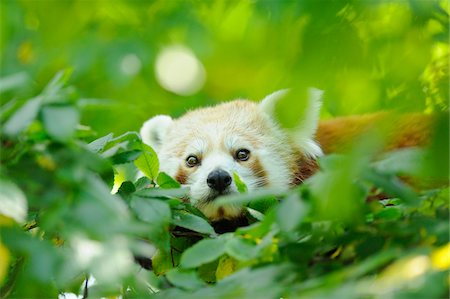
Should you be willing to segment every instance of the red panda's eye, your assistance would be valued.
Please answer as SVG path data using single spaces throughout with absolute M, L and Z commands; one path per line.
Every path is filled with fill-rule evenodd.
M 236 153 L 236 159 L 240 161 L 246 161 L 248 160 L 250 155 L 250 151 L 246 149 L 239 149 Z
M 189 167 L 193 167 L 199 164 L 199 160 L 196 156 L 190 155 L 192 156 L 188 156 L 188 158 L 186 160 L 186 165 Z

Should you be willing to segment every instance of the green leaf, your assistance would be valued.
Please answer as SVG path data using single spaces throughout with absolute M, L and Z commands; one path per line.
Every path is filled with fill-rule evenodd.
M 197 272 L 200 278 L 204 281 L 208 283 L 212 283 L 216 282 L 216 273 L 219 262 L 219 260 L 215 260 L 215 261 L 201 265 L 197 270 Z
M 47 85 L 44 89 L 43 94 L 49 95 L 53 95 L 60 91 L 62 87 L 66 84 L 70 77 L 73 71 L 72 69 L 66 69 L 58 72 Z
M 151 188 L 147 188 L 137 191 L 136 194 L 138 196 L 148 198 L 164 198 L 168 199 L 173 198 L 182 198 L 187 196 L 190 189 L 186 188 L 171 189 Z
M 149 224 L 148 229 L 148 237 L 152 243 L 164 252 L 168 252 L 170 249 L 170 244 L 169 225 L 171 218 L 171 211 L 167 203 L 159 200 L 142 198 L 133 196 L 130 202 L 130 206 L 132 210 L 137 216 L 141 220 Z
M 147 145 L 142 143 L 140 146 L 141 150 L 142 148 L 142 153 L 140 157 L 134 161 L 134 164 L 148 177 L 152 180 L 155 180 L 158 174 L 159 168 L 159 162 L 157 156 L 155 152 L 151 147 Z
M 173 216 L 172 223 L 175 225 L 195 231 L 201 233 L 211 235 L 215 235 L 215 232 L 212 226 L 204 219 L 200 217 L 196 216 L 192 214 L 176 211 L 175 211 Z
M 122 195 L 128 195 L 136 191 L 136 189 L 134 185 L 131 181 L 124 181 L 121 185 L 118 190 L 118 193 Z
M 119 149 L 128 150 L 138 150 L 142 151 L 141 142 L 139 134 L 136 132 L 130 131 L 132 132 L 127 132 L 117 137 L 107 140 L 103 146 L 102 151 L 102 156 L 106 157 L 110 157 L 118 152 Z
M 283 200 L 281 202 L 277 210 L 277 221 L 279 225 L 281 230 L 285 232 L 289 232 L 295 229 L 301 222 L 307 213 L 309 209 L 300 199 L 297 193 L 293 193 Z
M 177 268 L 175 269 L 171 269 L 171 270 L 167 272 L 166 276 L 169 281 L 170 282 L 174 285 L 181 288 L 189 290 L 195 290 L 202 287 L 206 286 L 206 284 L 198 277 L 196 272 L 191 270 L 184 270 Z
M 255 200 L 248 203 L 248 207 L 254 210 L 264 214 L 265 213 L 271 208 L 277 205 L 279 202 L 276 197 L 272 196 L 269 196 L 269 197 L 259 200 Z
M 184 268 L 194 268 L 199 266 L 213 261 L 220 257 L 225 251 L 226 239 L 221 237 L 213 239 L 205 239 L 200 241 L 193 246 L 186 250 L 181 257 L 180 266 Z
M 39 96 L 29 100 L 12 115 L 8 120 L 3 127 L 3 131 L 5 135 L 11 136 L 15 136 L 25 130 L 36 118 L 38 114 L 42 102 L 42 98 L 43 97 Z
M 142 176 L 134 183 L 136 190 L 141 190 L 149 187 L 152 183 L 148 177 Z
M 376 186 L 381 188 L 384 191 L 390 195 L 397 197 L 403 200 L 410 205 L 417 205 L 420 201 L 419 197 L 414 190 L 402 182 L 401 180 L 394 176 L 383 175 L 373 170 L 367 170 L 363 173 L 363 177 L 367 180 L 371 182 Z
M 24 87 L 30 80 L 30 79 L 29 75 L 25 72 L 19 72 L 14 74 L 0 78 L 0 93 L 3 93 L 7 91 L 12 90 L 18 89 Z
M 102 151 L 107 143 L 112 140 L 113 136 L 112 132 L 107 135 L 102 137 L 95 140 L 90 143 L 89 143 L 87 147 L 92 151 L 97 153 Z
M 0 122 L 4 123 L 6 119 L 8 119 L 17 107 L 18 106 L 18 102 L 17 99 L 13 99 L 5 103 L 2 103 L 2 106 L 0 106 Z
M 134 212 L 141 220 L 152 224 L 159 225 L 168 224 L 171 219 L 171 211 L 167 203 L 159 200 L 135 197 L 131 200 L 130 206 Z
M 152 264 L 153 270 L 157 275 L 161 275 L 165 274 L 168 270 L 172 269 L 175 265 L 172 263 L 173 259 L 172 255 L 173 253 L 172 251 L 168 251 L 158 250 L 152 258 Z
M 226 253 L 232 257 L 238 260 L 243 261 L 247 261 L 253 259 L 257 256 L 258 252 L 258 247 L 254 243 L 249 240 L 238 237 L 234 237 L 226 243 Z
M 264 218 L 264 214 L 260 212 L 257 210 L 253 209 L 249 207 L 246 207 L 246 209 L 250 216 L 254 218 L 259 221 L 262 221 Z
M 159 186 L 160 187 L 164 189 L 180 188 L 181 185 L 171 177 L 167 174 L 164 172 L 160 172 L 158 176 L 156 181 Z
M 334 220 L 346 222 L 357 222 L 363 220 L 362 211 L 364 208 L 364 202 L 368 192 L 368 188 L 359 182 L 360 173 L 366 168 L 366 157 L 362 155 L 357 155 L 353 157 L 333 154 L 325 157 L 320 160 L 323 169 L 308 179 L 306 184 L 309 189 L 307 193 L 311 198 L 315 210 L 314 217 L 319 220 Z
M 234 194 L 219 196 L 215 201 L 217 205 L 238 204 L 242 205 L 257 201 L 272 200 L 274 196 L 283 196 L 288 192 L 284 189 L 278 188 L 263 188 L 261 189 L 255 190 L 251 192 Z
M 243 193 L 247 191 L 247 187 L 246 185 L 241 179 L 237 173 L 238 172 L 233 172 L 233 178 L 239 193 Z
M 416 148 L 406 148 L 384 154 L 382 158 L 378 161 L 373 164 L 374 167 L 377 172 L 382 173 L 400 175 L 410 175 L 419 176 L 422 170 L 426 152 L 422 149 Z
M 398 207 L 386 207 L 384 208 L 373 215 L 374 219 L 378 219 L 389 220 L 391 221 L 399 219 L 402 215 L 402 212 L 400 208 Z
M 78 125 L 79 121 L 79 115 L 78 111 L 75 107 L 71 106 L 45 106 L 42 110 L 42 120 L 45 128 L 47 132 L 50 136 L 56 140 L 60 141 L 65 142 L 72 138 L 76 130 L 76 126 Z
M 128 142 L 126 141 L 123 142 L 114 144 L 114 146 L 110 147 L 109 146 L 112 142 L 107 143 L 107 144 L 105 147 L 105 148 L 101 154 L 101 156 L 105 158 L 109 158 L 119 153 L 120 152 L 128 151 Z
M 127 151 L 119 153 L 114 155 L 110 158 L 113 164 L 122 164 L 132 162 L 139 158 L 141 155 L 141 151 L 139 150 L 129 150 L 131 151 Z
M 235 258 L 225 255 L 219 259 L 219 261 L 215 274 L 217 281 L 219 281 L 232 274 L 238 269 L 238 263 L 239 263 Z

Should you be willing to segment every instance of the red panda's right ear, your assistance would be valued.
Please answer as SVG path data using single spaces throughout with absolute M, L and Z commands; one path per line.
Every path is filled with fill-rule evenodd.
M 302 115 L 300 114 L 296 125 L 289 130 L 289 134 L 305 155 L 312 157 L 320 156 L 323 154 L 321 148 L 315 140 L 315 134 L 318 126 L 320 113 L 322 102 L 323 91 L 315 88 L 307 88 L 307 102 Z M 284 97 L 289 93 L 289 89 L 283 89 L 275 92 L 267 96 L 260 102 L 259 106 L 262 111 L 270 116 L 275 121 L 277 121 L 275 110 L 278 101 Z
M 274 92 L 269 95 L 266 96 L 259 104 L 260 109 L 269 115 L 273 115 L 277 101 L 285 96 L 289 93 L 289 89 L 283 89 Z
M 140 134 L 143 142 L 149 145 L 158 153 L 165 137 L 169 129 L 173 122 L 172 118 L 166 115 L 158 115 L 146 121 L 143 125 L 140 130 Z

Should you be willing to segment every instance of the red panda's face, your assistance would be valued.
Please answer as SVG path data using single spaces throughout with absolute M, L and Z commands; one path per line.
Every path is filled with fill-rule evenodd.
M 295 160 L 294 153 L 297 149 L 288 136 L 259 105 L 249 101 L 238 100 L 213 107 L 195 110 L 190 112 L 178 119 L 174 120 L 166 116 L 157 116 L 146 123 L 141 131 L 144 140 L 152 146 L 157 151 L 160 162 L 160 168 L 181 183 L 190 187 L 190 200 L 198 208 L 211 220 L 231 219 L 239 216 L 242 211 L 241 207 L 232 205 L 218 206 L 215 200 L 218 196 L 238 192 L 234 175 L 235 174 L 242 180 L 250 191 L 263 187 L 287 188 L 292 181 Z
M 214 201 L 218 196 L 238 192 L 234 176 L 235 173 L 246 185 L 249 191 L 266 186 L 275 187 L 285 187 L 289 185 L 291 172 L 287 160 L 291 152 L 291 147 L 282 145 L 286 135 L 276 130 L 275 126 L 270 124 L 270 120 L 258 111 L 258 106 L 252 102 L 237 101 L 209 108 L 194 111 L 173 122 L 159 151 L 161 169 L 174 177 L 177 181 L 190 187 L 190 197 L 192 202 L 208 217 L 213 220 L 238 217 L 241 212 L 241 207 L 230 205 L 218 207 Z
M 167 170 L 171 171 L 179 182 L 190 186 L 191 201 L 211 219 L 230 218 L 238 216 L 241 211 L 240 207 L 226 206 L 219 208 L 215 205 L 215 198 L 220 195 L 238 192 L 235 180 L 235 173 L 244 182 L 250 191 L 264 186 L 273 185 L 272 179 L 286 173 L 284 184 L 288 183 L 288 165 L 281 161 L 282 167 L 275 168 L 270 166 L 271 159 L 275 157 L 275 153 L 268 153 L 262 146 L 261 142 L 250 140 L 237 132 L 229 132 L 222 126 L 218 126 L 208 134 L 197 136 L 190 140 L 178 160 L 178 166 Z M 274 170 L 278 173 L 270 173 Z

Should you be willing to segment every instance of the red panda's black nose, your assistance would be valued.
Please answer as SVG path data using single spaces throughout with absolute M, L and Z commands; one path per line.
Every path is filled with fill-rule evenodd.
M 224 191 L 231 183 L 232 179 L 228 172 L 225 171 L 220 169 L 218 169 L 213 171 L 208 175 L 207 179 L 207 183 L 210 188 L 220 192 Z

